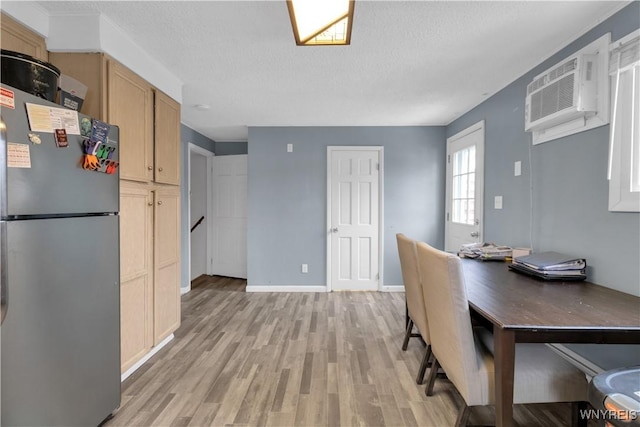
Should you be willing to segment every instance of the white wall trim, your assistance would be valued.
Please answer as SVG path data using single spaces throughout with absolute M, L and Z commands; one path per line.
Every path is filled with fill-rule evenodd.
M 385 285 L 387 286 L 382 286 L 381 292 L 405 292 L 405 287 L 402 285 Z
M 382 291 L 384 287 L 383 265 L 384 265 L 384 146 L 327 146 L 327 193 L 326 197 L 327 203 L 327 228 L 326 263 L 326 288 L 328 293 L 332 291 L 331 280 L 331 235 L 328 231 L 332 228 L 331 219 L 331 154 L 335 151 L 379 151 L 379 195 L 378 199 L 379 201 L 378 260 L 378 290 Z
M 130 368 L 128 370 L 121 374 L 121 383 L 131 375 L 145 363 L 150 359 L 172 340 L 174 339 L 174 334 L 172 334 L 167 337 L 161 342 L 156 346 L 151 349 L 144 357 L 137 362 Z
M 290 292 L 294 293 L 307 292 L 320 293 L 328 292 L 327 286 L 307 286 L 295 285 L 287 286 L 289 285 L 272 286 L 246 285 L 246 293 L 253 292 Z
M 191 154 L 195 153 L 206 157 L 206 178 L 207 182 L 206 193 L 207 200 L 206 205 L 206 214 L 209 219 L 206 232 L 207 240 L 206 256 L 207 262 L 206 273 L 211 275 L 211 270 L 210 262 L 212 254 L 210 220 L 212 213 L 211 187 L 212 179 L 212 160 L 215 154 L 208 150 L 188 141 L 187 172 L 187 219 L 189 234 L 188 233 L 187 258 L 188 284 L 181 288 L 181 296 L 191 290 L 191 235 L 190 230 L 191 226 L 190 222 L 191 214 Z

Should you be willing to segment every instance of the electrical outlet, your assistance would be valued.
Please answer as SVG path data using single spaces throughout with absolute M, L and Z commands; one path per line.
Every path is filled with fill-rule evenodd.
M 514 176 L 520 176 L 521 174 L 521 161 L 516 161 L 514 164 Z
M 308 273 L 308 264 L 302 264 L 301 267 L 301 272 L 304 273 Z
M 503 207 L 503 197 L 501 196 L 495 196 L 494 201 L 494 208 L 497 209 L 502 209 Z

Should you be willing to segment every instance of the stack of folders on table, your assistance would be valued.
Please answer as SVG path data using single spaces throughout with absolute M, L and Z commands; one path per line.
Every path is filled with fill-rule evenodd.
M 535 254 L 514 258 L 512 264 L 508 267 L 513 270 L 548 280 L 586 280 L 586 260 L 582 258 L 578 258 L 555 252 L 542 252 Z

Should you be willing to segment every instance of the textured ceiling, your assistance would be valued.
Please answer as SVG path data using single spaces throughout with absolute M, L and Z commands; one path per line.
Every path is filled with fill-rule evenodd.
M 337 47 L 299 47 L 295 45 L 285 0 L 272 1 L 159 1 L 37 2 L 51 14 L 100 12 L 122 29 L 139 45 L 183 82 L 182 119 L 184 123 L 216 141 L 247 140 L 247 126 L 351 126 L 446 125 L 529 70 L 556 51 L 621 7 L 624 2 L 608 1 L 514 1 L 510 2 L 468 1 L 356 1 L 351 46 Z M 204 112 L 193 107 L 198 104 L 207 104 L 212 107 Z

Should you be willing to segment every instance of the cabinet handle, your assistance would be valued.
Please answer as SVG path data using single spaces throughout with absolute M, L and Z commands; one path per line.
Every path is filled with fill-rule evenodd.
M 151 170 L 149 171 L 153 170 L 153 166 L 148 166 L 148 170 Z
M 161 201 L 156 202 L 159 204 L 157 205 L 161 205 L 164 203 Z
M 153 202 L 148 202 L 148 206 L 153 206 Z
M 162 169 L 164 168 L 160 167 L 159 166 L 158 171 L 162 172 L 164 170 Z

